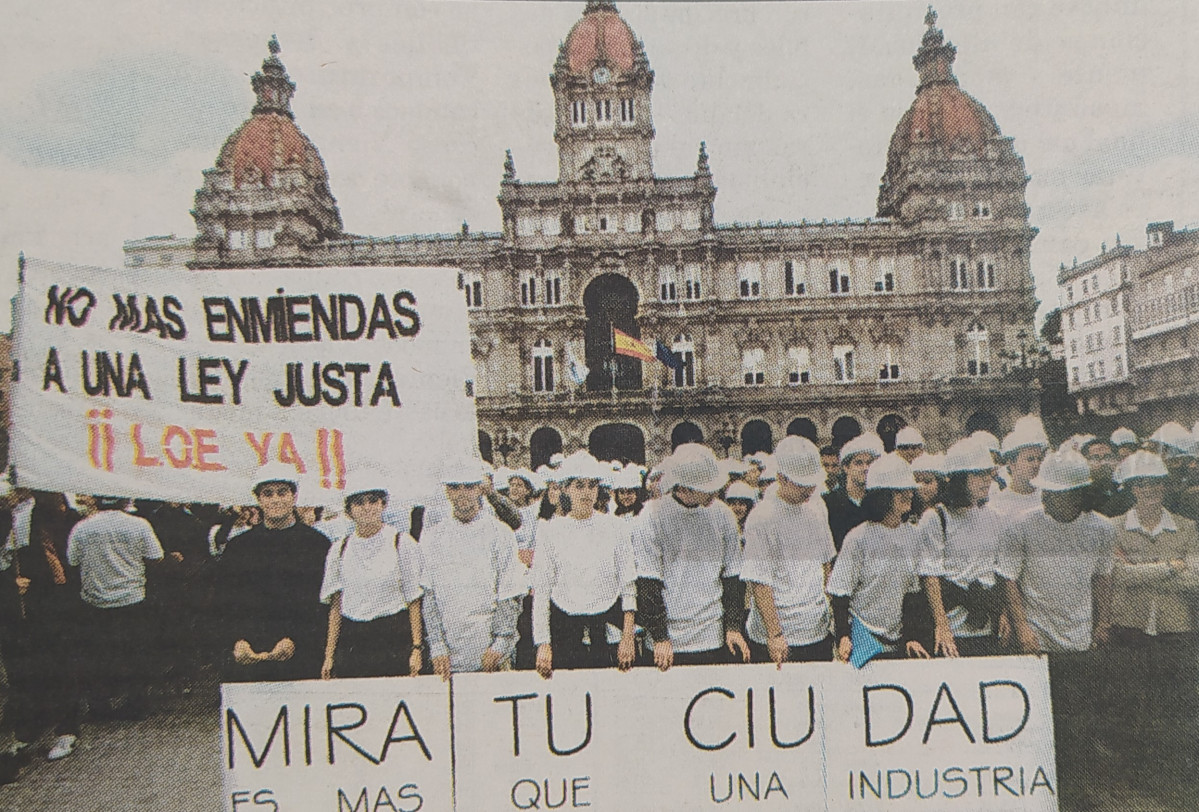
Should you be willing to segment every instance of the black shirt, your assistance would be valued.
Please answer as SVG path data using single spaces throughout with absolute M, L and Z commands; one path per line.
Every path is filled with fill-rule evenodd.
M 233 678 L 246 680 L 307 679 L 318 677 L 323 658 L 328 608 L 320 602 L 319 595 L 329 543 L 325 536 L 307 525 L 298 522 L 284 529 L 272 530 L 260 524 L 230 540 L 220 561 L 218 594 L 224 622 L 222 653 L 232 666 L 232 647 L 239 640 L 246 640 L 257 653 L 269 652 L 283 638 L 291 638 L 297 651 L 291 660 L 281 663 L 263 663 L 248 667 L 233 666 L 229 671 Z
M 834 543 L 835 549 L 839 552 L 846 535 L 854 528 L 866 520 L 862 507 L 852 501 L 843 487 L 823 495 L 828 511 L 828 520 Z

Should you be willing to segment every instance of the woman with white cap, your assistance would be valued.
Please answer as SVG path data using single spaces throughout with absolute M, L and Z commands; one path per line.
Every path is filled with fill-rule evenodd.
M 895 440 L 895 452 L 911 465 L 923 454 L 925 443 L 921 432 L 913 426 L 905 426 L 896 433 Z
M 669 493 L 647 505 L 635 527 L 633 543 L 637 566 L 639 620 L 654 642 L 654 662 L 663 672 L 675 664 L 721 664 L 733 657 L 748 662 L 749 652 L 742 630 L 746 591 L 740 578 L 741 546 L 736 521 L 729 507 L 715 498 L 728 481 L 710 449 L 694 442 L 680 445 L 664 464 Z
M 883 442 L 876 434 L 868 433 L 849 440 L 840 450 L 840 459 L 845 479 L 845 487 L 832 490 L 823 495 L 828 509 L 829 523 L 835 546 L 839 550 L 848 532 L 866 520 L 862 505 L 866 490 L 867 471 L 870 465 L 884 454 Z
M 788 436 L 778 444 L 774 456 L 777 466 L 777 484 L 751 513 L 745 525 L 745 546 L 740 578 L 752 589 L 753 603 L 747 628 L 753 662 L 764 663 L 831 661 L 832 643 L 828 632 L 830 616 L 824 588 L 836 551 L 823 511 L 815 510 L 808 500 L 825 477 L 817 447 L 804 437 Z
M 727 486 L 723 500 L 731 509 L 737 522 L 743 537 L 746 522 L 751 511 L 758 501 L 758 491 L 747 484 L 739 480 L 731 483 Z M 741 545 L 744 545 L 744 537 Z
M 612 479 L 612 492 L 616 507 L 612 514 L 627 519 L 634 519 L 639 515 L 645 504 L 642 486 L 642 475 L 640 469 L 633 464 L 629 464 L 619 471 L 614 472 Z
M 992 482 L 993 459 L 987 448 L 968 438 L 951 445 L 946 454 L 947 485 L 942 496 L 943 503 L 924 513 L 919 526 L 921 549 L 919 570 L 934 622 L 934 654 L 946 656 L 990 656 L 998 653 L 998 622 L 1003 606 L 1002 596 L 996 589 L 995 568 L 1002 518 L 987 502 Z
M 909 519 L 913 524 L 918 524 L 925 511 L 940 503 L 941 494 L 946 476 L 945 466 L 946 460 L 944 454 L 923 453 L 911 464 L 913 476 L 917 483 L 917 489 Z
M 1002 457 L 1007 467 L 1006 487 L 1001 489 L 996 484 L 991 488 L 990 505 L 1002 515 L 1010 518 L 1041 504 L 1040 492 L 1031 482 L 1038 475 L 1042 461 L 1049 446 L 1048 438 L 1039 419 L 1027 420 L 1022 418 L 1003 440 L 1001 446 Z
M 330 605 L 326 646 L 321 678 L 419 675 L 422 664 L 423 640 L 421 614 L 420 564 L 415 539 L 382 521 L 389 491 L 380 477 L 364 472 L 351 479 L 344 501 L 345 509 L 354 524 L 354 531 L 331 545 L 326 561 L 320 601 Z
M 596 495 L 601 483 L 613 472 L 584 453 L 566 458 L 558 472 L 571 507 L 565 517 L 546 523 L 539 529 L 538 549 L 533 566 L 533 639 L 537 647 L 536 668 L 543 677 L 550 677 L 554 669 L 599 668 L 615 665 L 626 671 L 633 663 L 635 652 L 636 574 L 629 525 L 618 517 L 595 510 Z M 607 623 L 621 629 L 620 641 L 614 649 L 607 641 Z
M 1137 757 L 1153 763 L 1192 747 L 1198 702 L 1195 689 L 1199 676 L 1195 654 L 1197 638 L 1192 609 L 1199 586 L 1199 576 L 1192 567 L 1199 566 L 1199 540 L 1194 522 L 1166 511 L 1163 504 L 1168 469 L 1158 456 L 1140 450 L 1123 461 L 1117 469 L 1116 478 L 1131 489 L 1136 501 L 1134 507 L 1117 519 L 1112 603 L 1113 681 L 1123 696 L 1111 705 L 1116 711 L 1114 744 L 1128 743 Z
M 907 596 L 920 594 L 921 586 L 917 571 L 919 540 L 917 528 L 903 519 L 910 509 L 916 486 L 910 467 L 901 457 L 892 453 L 880 457 L 869 466 L 861 505 L 866 521 L 849 532 L 833 566 L 826 589 L 832 601 L 837 659 L 849 661 L 853 649 L 851 624 L 859 624 L 877 640 L 883 651 L 879 656 L 885 658 L 930 656 L 919 640 L 924 633 L 910 609 L 918 603 Z

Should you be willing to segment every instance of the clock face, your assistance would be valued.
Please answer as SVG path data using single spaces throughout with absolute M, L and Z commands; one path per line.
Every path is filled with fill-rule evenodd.
M 611 72 L 607 67 L 599 66 L 593 72 L 593 79 L 596 83 L 603 84 L 608 82 L 611 77 Z

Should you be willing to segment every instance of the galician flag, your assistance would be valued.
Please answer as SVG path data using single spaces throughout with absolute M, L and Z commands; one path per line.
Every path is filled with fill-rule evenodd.
M 574 385 L 579 386 L 585 382 L 590 372 L 589 368 L 575 356 L 573 349 L 569 343 L 567 343 L 567 368 L 568 376 Z
M 615 354 L 631 357 L 647 362 L 658 361 L 657 355 L 648 346 L 639 340 L 613 327 L 613 348 Z

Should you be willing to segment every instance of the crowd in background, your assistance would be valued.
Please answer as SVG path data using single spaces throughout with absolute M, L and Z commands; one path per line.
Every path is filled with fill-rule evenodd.
M 1199 662 L 1199 436 L 1172 422 L 1143 440 L 1124 428 L 1107 437 L 1076 435 L 1053 449 L 1039 419 L 1029 416 L 1002 439 L 978 431 L 933 454 L 915 426 L 900 429 L 889 453 L 878 436 L 865 433 L 836 448 L 789 435 L 771 452 L 718 460 L 706 445 L 682 444 L 651 470 L 625 461 L 602 462 L 581 451 L 533 470 L 494 468 L 476 459 L 451 459 L 438 473 L 442 491 L 413 499 L 373 472 L 353 472 L 340 506 L 308 507 L 293 467 L 274 463 L 260 470 L 246 507 L 227 507 L 10 490 L 0 515 L 7 541 L 0 552 L 0 782 L 14 781 L 40 739 L 54 761 L 74 751 L 83 718 L 139 720 L 164 684 L 193 685 L 212 672 L 224 681 L 261 681 L 532 669 L 549 679 L 556 669 L 841 661 L 860 668 L 871 659 L 1048 654 L 1060 780 L 1071 782 L 1070 767 L 1105 759 L 1134 777 L 1148 770 L 1194 771 Z

